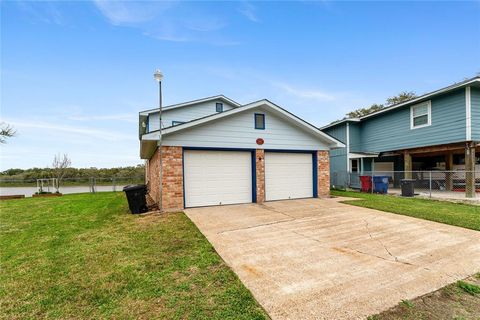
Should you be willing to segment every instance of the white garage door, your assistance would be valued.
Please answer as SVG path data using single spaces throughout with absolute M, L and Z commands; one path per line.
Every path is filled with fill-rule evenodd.
M 219 151 L 187 150 L 184 153 L 184 174 L 185 196 L 185 206 L 190 207 L 244 203 L 252 202 L 252 177 L 251 156 L 251 152 Z
M 313 197 L 313 187 L 312 154 L 265 152 L 265 194 L 266 200 L 275 200 Z

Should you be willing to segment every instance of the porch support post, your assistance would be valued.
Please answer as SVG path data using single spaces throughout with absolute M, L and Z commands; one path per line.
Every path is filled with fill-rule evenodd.
M 446 188 L 448 191 L 452 191 L 453 189 L 453 173 L 451 172 L 453 169 L 453 152 L 449 152 L 445 155 L 446 171 L 450 171 L 446 173 Z
M 409 152 L 405 150 L 404 155 L 404 163 L 405 179 L 412 179 L 412 158 Z
M 471 142 L 467 142 L 465 149 L 465 163 L 466 179 L 465 183 L 466 195 L 467 198 L 475 198 L 475 176 L 474 172 L 475 168 L 475 145 Z

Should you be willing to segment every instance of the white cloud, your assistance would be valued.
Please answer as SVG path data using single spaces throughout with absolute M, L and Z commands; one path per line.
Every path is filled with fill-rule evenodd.
M 69 125 L 46 122 L 31 122 L 22 120 L 18 121 L 9 119 L 5 121 L 10 124 L 16 128 L 20 128 L 18 131 L 22 132 L 21 128 L 31 129 L 41 129 L 37 130 L 39 135 L 44 134 L 49 131 L 51 133 L 59 135 L 63 133 L 67 133 L 74 134 L 82 136 L 87 136 L 92 137 L 99 140 L 114 141 L 118 141 L 129 140 L 135 139 L 135 136 L 124 134 L 119 132 L 115 132 L 110 130 L 102 130 L 86 127 L 73 126 Z
M 225 21 L 224 20 L 214 16 L 212 16 L 208 18 L 204 17 L 197 17 L 191 18 L 185 21 L 185 27 L 193 31 L 206 32 L 212 31 L 219 30 L 225 27 L 226 25 Z
M 238 45 L 239 42 L 226 38 L 220 32 L 228 25 L 224 14 L 220 14 L 205 10 L 200 3 L 191 2 L 169 1 L 110 1 L 94 0 L 94 3 L 102 15 L 114 26 L 125 26 L 139 29 L 143 35 L 159 40 L 177 42 L 197 42 L 206 43 L 219 46 L 225 46 Z
M 238 10 L 238 12 L 242 14 L 244 16 L 249 20 L 253 22 L 258 22 L 260 21 L 257 16 L 256 13 L 256 9 L 252 4 L 247 2 L 243 2 L 241 6 Z
M 94 0 L 95 5 L 100 11 L 113 25 L 134 24 L 150 21 L 173 5 L 173 2 L 167 1 L 144 2 L 126 1 L 110 1 Z
M 114 128 L 108 129 L 104 125 L 96 127 L 81 126 L 69 123 L 65 123 L 66 119 L 55 121 L 38 119 L 8 118 L 0 120 L 10 123 L 17 131 L 17 135 L 1 146 L 0 159 L 0 167 L 2 171 L 8 168 L 19 167 L 23 168 L 39 166 L 41 167 L 50 165 L 53 155 L 60 153 L 67 153 L 73 160 L 73 166 L 78 167 L 104 166 L 111 167 L 142 163 L 138 155 L 138 139 L 136 126 L 129 124 L 121 123 Z
M 67 20 L 62 13 L 57 7 L 56 2 L 46 2 L 24 1 L 18 1 L 16 3 L 20 9 L 27 13 L 31 18 L 31 22 L 39 22 L 51 24 L 61 25 L 65 25 Z
M 123 114 L 104 115 L 88 116 L 80 116 L 82 115 L 69 116 L 68 119 L 76 121 L 111 121 L 109 120 L 116 121 L 122 121 L 132 123 L 136 123 L 139 121 L 138 120 L 135 116 L 130 113 L 127 113 Z
M 318 101 L 331 101 L 336 99 L 332 94 L 317 89 L 303 88 L 294 87 L 288 84 L 284 83 L 274 83 L 274 86 L 283 90 L 290 95 L 294 96 L 301 99 L 306 99 Z

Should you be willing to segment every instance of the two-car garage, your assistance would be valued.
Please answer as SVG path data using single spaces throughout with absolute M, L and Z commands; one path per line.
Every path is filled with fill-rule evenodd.
M 256 173 L 255 150 L 250 150 L 243 151 L 233 150 L 190 150 L 186 149 L 183 154 L 185 207 L 247 203 L 256 201 Z M 264 159 L 259 159 L 264 162 L 264 179 L 265 201 L 276 200 L 313 197 L 315 193 L 315 167 L 313 166 L 315 154 L 311 152 L 276 152 L 265 150 Z
M 317 128 L 267 100 L 262 100 L 229 110 L 161 129 L 161 148 L 158 148 L 159 132 L 152 132 L 142 135 L 140 153 L 147 161 L 146 175 L 150 198 L 161 206 L 162 210 L 177 211 L 183 208 L 248 203 L 261 203 L 268 201 L 329 196 L 330 190 L 329 149 L 343 147 L 342 143 L 326 134 Z

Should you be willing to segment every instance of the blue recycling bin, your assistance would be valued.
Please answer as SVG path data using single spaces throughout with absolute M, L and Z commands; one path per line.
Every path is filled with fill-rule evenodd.
M 387 194 L 388 190 L 389 181 L 389 177 L 387 176 L 375 176 L 373 177 L 374 191 L 377 193 Z

